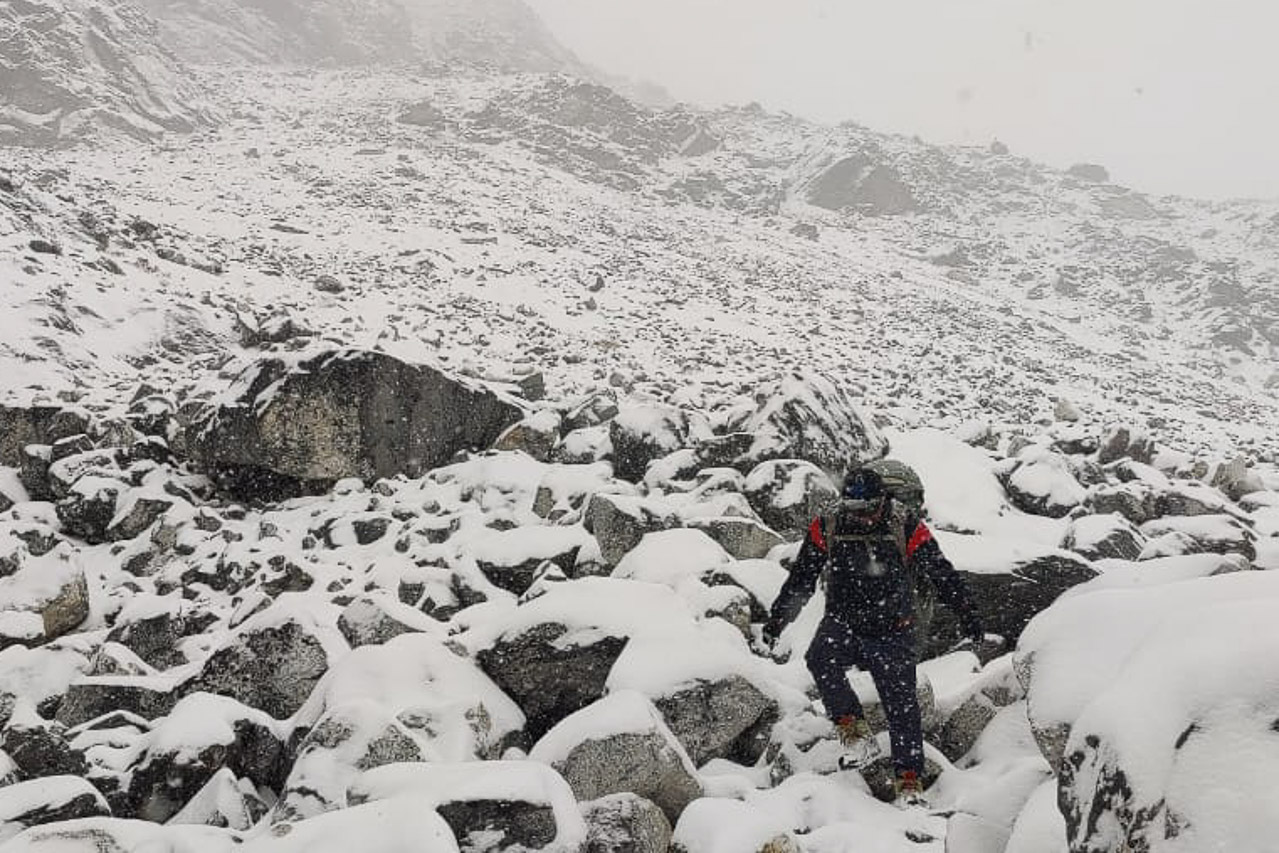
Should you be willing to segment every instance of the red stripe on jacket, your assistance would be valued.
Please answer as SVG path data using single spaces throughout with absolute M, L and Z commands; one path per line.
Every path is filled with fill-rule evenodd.
M 906 546 L 905 553 L 905 558 L 909 561 L 917 549 L 933 539 L 931 532 L 923 522 L 920 522 L 911 537 Z
M 814 519 L 810 525 L 808 533 L 810 539 L 812 540 L 819 550 L 826 551 L 827 547 L 822 530 L 822 522 L 820 517 Z

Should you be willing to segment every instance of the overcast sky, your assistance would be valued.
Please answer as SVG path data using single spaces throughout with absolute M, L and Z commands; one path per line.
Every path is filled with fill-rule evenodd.
M 1203 196 L 1279 196 L 1279 3 L 1269 0 L 729 0 L 530 0 L 561 40 L 586 61 L 611 72 L 656 81 L 681 100 L 704 104 L 757 102 L 828 122 L 852 119 L 878 130 L 919 134 L 929 141 L 985 145 L 997 137 L 1017 152 L 1063 168 L 1075 162 L 1100 162 L 1119 181 L 1143 190 Z

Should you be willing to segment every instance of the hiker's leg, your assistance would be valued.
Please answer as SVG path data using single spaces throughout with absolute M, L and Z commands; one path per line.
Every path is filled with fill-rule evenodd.
M 897 772 L 912 771 L 922 776 L 924 764 L 922 722 L 916 687 L 916 664 L 912 633 L 908 630 L 883 637 L 862 639 L 861 644 L 865 665 L 870 671 L 879 694 L 888 724 L 894 763 Z
M 848 627 L 828 618 L 823 621 L 806 654 L 805 661 L 814 679 L 829 718 L 834 721 L 848 715 L 861 718 L 863 711 L 861 704 L 848 682 L 847 671 L 853 660 L 855 652 L 855 640 Z

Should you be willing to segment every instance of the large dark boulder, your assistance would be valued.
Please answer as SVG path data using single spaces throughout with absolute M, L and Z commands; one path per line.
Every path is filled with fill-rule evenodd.
M 1005 570 L 994 572 L 961 572 L 986 631 L 1002 636 L 1010 649 L 1014 645 L 1029 621 L 1050 605 L 1066 590 L 1097 577 L 1099 573 L 1085 560 L 1065 551 L 1058 551 L 1011 565 Z M 964 637 L 957 618 L 947 607 L 938 607 L 933 617 L 924 658 L 942 655 Z
M 83 433 L 88 429 L 88 417 L 81 411 L 64 409 L 54 406 L 10 406 L 0 405 L 0 465 L 17 468 L 22 464 L 22 449 L 29 444 L 51 445 L 60 439 Z
M 368 480 L 404 474 L 415 476 L 449 461 L 460 451 L 489 447 L 504 430 L 524 417 L 519 407 L 478 384 L 456 378 L 428 366 L 410 364 L 381 353 L 356 350 L 330 351 L 295 364 L 280 358 L 260 360 L 241 376 L 226 402 L 209 410 L 189 431 L 188 442 L 194 459 L 218 475 L 232 491 L 254 488 L 286 493 L 312 489 L 349 476 Z
M 592 641 L 565 645 L 559 642 L 570 630 L 563 624 L 545 623 L 500 639 L 492 647 L 479 651 L 476 658 L 482 670 L 518 704 L 527 717 L 526 732 L 532 740 L 538 738 L 561 720 L 597 700 L 604 694 L 604 686 L 610 671 L 628 642 L 628 637 L 602 635 Z

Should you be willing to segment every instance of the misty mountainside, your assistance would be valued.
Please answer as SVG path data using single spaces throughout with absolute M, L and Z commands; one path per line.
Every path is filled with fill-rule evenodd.
M 558 43 L 523 0 L 137 0 L 158 19 L 164 45 L 195 62 L 315 63 L 337 65 L 431 62 L 459 62 L 517 71 L 558 71 L 578 68 L 577 60 Z
M 161 46 L 154 21 L 131 3 L 120 0 L 12 0 L 0 9 L 0 143 L 47 146 L 106 127 L 134 136 L 153 137 L 166 131 L 187 132 L 212 118 L 201 91 L 174 56 Z
M 750 107 L 713 111 L 645 108 L 598 84 L 562 75 L 492 74 L 445 66 L 434 71 L 202 69 L 226 119 L 214 130 L 172 137 L 160 151 L 118 145 L 74 148 L 61 155 L 16 151 L 0 211 L 9 223 L 12 310 L 39 319 L 5 342 L 12 377 L 100 388 L 99 370 L 125 383 L 172 362 L 186 383 L 184 341 L 264 345 L 259 326 L 303 329 L 297 337 L 419 348 L 501 375 L 536 366 L 567 388 L 604 381 L 664 395 L 693 380 L 754 383 L 803 367 L 836 372 L 907 418 L 949 423 L 992 417 L 1032 421 L 1050 414 L 1059 396 L 1108 416 L 1147 423 L 1193 446 L 1274 452 L 1278 205 L 1259 202 L 1211 203 L 1156 197 L 1046 168 L 1009 154 L 938 147 L 849 125 L 831 128 Z M 60 256 L 23 248 L 35 237 L 58 247 Z M 89 329 L 119 329 L 127 317 L 129 331 L 99 339 Z

